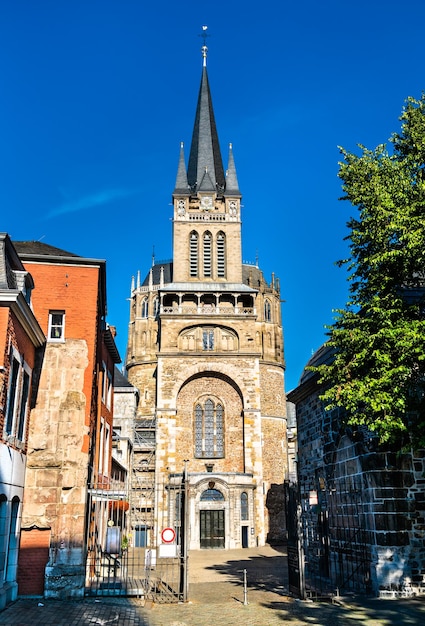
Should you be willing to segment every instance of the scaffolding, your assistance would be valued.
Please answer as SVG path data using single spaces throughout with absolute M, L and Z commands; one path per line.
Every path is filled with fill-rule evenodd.
M 131 458 L 130 518 L 133 546 L 137 548 L 151 546 L 153 542 L 155 498 L 155 439 L 156 419 L 152 418 L 136 418 L 134 425 L 134 437 L 132 459 Z

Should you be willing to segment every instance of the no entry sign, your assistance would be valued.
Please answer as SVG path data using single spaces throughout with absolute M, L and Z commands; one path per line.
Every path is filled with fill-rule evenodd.
M 162 541 L 165 543 L 172 543 L 175 539 L 175 532 L 173 528 L 164 528 L 161 534 Z

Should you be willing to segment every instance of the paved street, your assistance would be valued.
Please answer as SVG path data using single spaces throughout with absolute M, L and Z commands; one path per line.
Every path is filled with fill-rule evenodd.
M 90 625 L 133 626 L 213 626 L 241 624 L 245 626 L 309 626 L 313 625 L 324 626 L 418 626 L 425 623 L 425 599 L 401 600 L 389 600 L 345 601 L 343 605 L 324 603 L 301 602 L 287 596 L 286 554 L 268 546 L 264 548 L 229 551 L 201 551 L 189 553 L 189 591 L 190 601 L 186 604 L 145 606 L 142 601 L 130 598 L 88 599 L 81 601 L 47 601 L 40 599 L 21 599 L 0 614 L 0 626 L 86 626 Z M 243 569 L 247 569 L 248 593 L 245 599 L 243 587 Z

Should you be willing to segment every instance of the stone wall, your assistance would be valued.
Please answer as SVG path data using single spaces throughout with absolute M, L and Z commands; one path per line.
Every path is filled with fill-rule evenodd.
M 86 399 L 83 392 L 84 376 L 88 364 L 87 345 L 85 341 L 71 339 L 62 344 L 47 344 L 36 407 L 32 410 L 28 444 L 28 455 L 22 524 L 22 528 L 27 531 L 32 529 L 49 530 L 51 540 L 48 565 L 46 569 L 45 590 L 46 597 L 60 597 L 64 592 L 67 597 L 82 595 L 84 590 L 85 558 L 85 523 L 88 459 L 84 450 Z M 28 553 L 23 552 L 21 560 L 22 572 L 29 566 L 24 562 Z
M 345 585 L 346 589 L 388 596 L 411 595 L 425 591 L 425 451 L 412 452 L 392 451 L 380 448 L 375 437 L 365 429 L 350 430 L 343 427 L 337 410 L 330 412 L 325 411 L 319 397 L 321 390 L 309 380 L 288 395 L 289 400 L 296 403 L 298 435 L 298 474 L 304 529 L 304 548 L 310 576 L 333 589 Z

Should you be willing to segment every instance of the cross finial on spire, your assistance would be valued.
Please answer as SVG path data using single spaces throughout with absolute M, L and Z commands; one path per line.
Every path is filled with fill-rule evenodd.
M 202 50 L 203 62 L 203 66 L 206 67 L 206 63 L 208 48 L 206 45 L 206 40 L 209 36 L 207 32 L 208 26 L 204 25 L 202 27 L 202 32 L 199 36 L 203 38 L 203 45 L 201 49 Z

